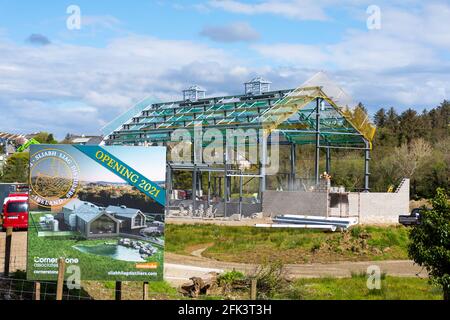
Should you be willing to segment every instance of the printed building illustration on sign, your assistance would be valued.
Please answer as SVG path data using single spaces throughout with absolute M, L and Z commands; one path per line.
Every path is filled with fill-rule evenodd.
M 121 233 L 132 234 L 138 235 L 140 230 L 147 227 L 146 222 L 146 216 L 140 209 L 128 208 L 125 206 L 110 206 L 103 208 L 91 203 L 77 199 L 73 199 L 63 207 L 63 214 L 65 227 L 69 228 L 73 231 L 77 231 L 87 238 L 110 236 L 116 236 Z
M 48 263 L 55 257 L 64 257 L 81 268 L 82 280 L 109 281 L 163 281 L 164 261 L 165 191 L 163 187 L 166 174 L 166 147 L 108 147 L 81 145 L 33 145 L 30 149 L 30 202 L 28 240 L 27 279 L 55 281 L 58 267 L 53 263 Z M 130 179 L 115 167 L 125 168 L 134 178 Z M 113 160 L 116 165 L 110 166 Z M 146 186 L 140 189 L 139 184 Z

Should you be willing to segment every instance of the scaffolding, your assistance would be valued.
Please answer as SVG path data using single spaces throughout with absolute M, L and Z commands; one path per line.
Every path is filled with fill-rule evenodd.
M 246 94 L 207 98 L 203 97 L 170 102 L 158 103 L 146 99 L 107 126 L 105 134 L 105 143 L 109 145 L 165 145 L 171 148 L 173 144 L 173 133 L 180 129 L 191 133 L 192 140 L 184 143 L 191 143 L 194 148 L 189 163 L 176 163 L 169 158 L 168 169 L 167 190 L 168 198 L 172 193 L 173 174 L 177 171 L 192 171 L 192 211 L 200 217 L 206 212 L 196 212 L 200 201 L 208 209 L 212 203 L 211 196 L 212 179 L 217 181 L 217 175 L 221 175 L 221 181 L 217 182 L 221 187 L 219 194 L 222 200 L 220 211 L 228 216 L 230 206 L 241 216 L 244 200 L 242 188 L 246 181 L 258 179 L 260 185 L 257 198 L 252 204 L 261 204 L 266 185 L 267 172 L 265 162 L 268 155 L 268 147 L 274 144 L 290 148 L 289 159 L 288 190 L 294 190 L 296 183 L 296 146 L 311 145 L 315 147 L 314 168 L 314 183 L 318 185 L 320 177 L 319 165 L 321 154 L 325 152 L 325 166 L 328 173 L 332 172 L 331 159 L 332 149 L 360 150 L 364 152 L 364 190 L 369 191 L 369 169 L 370 155 L 375 129 L 367 114 L 359 108 L 352 108 L 353 104 L 347 95 L 321 72 L 296 89 L 269 91 L 259 89 L 268 87 L 269 82 L 261 78 L 256 78 L 251 82 L 251 88 L 259 88 L 258 92 L 249 89 L 250 84 L 246 83 Z M 252 130 L 262 133 L 243 141 L 247 144 L 254 140 L 259 148 L 262 161 L 258 168 L 246 170 L 237 162 L 230 161 L 228 139 L 223 140 L 223 164 L 206 165 L 196 155 L 196 148 L 205 146 L 204 141 L 199 144 L 194 139 L 196 134 L 201 136 L 209 129 L 219 130 L 225 137 L 229 130 Z M 239 199 L 231 199 L 231 179 L 239 179 Z M 207 192 L 208 196 L 199 201 L 202 180 L 203 174 L 208 174 Z M 254 83 L 260 79 L 260 86 Z

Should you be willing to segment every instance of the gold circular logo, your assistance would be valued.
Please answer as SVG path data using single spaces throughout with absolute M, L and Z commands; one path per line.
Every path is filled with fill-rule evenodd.
M 72 156 L 61 150 L 57 149 L 44 149 L 30 156 L 30 200 L 39 205 L 45 207 L 61 206 L 67 203 L 75 196 L 79 186 L 79 168 Z

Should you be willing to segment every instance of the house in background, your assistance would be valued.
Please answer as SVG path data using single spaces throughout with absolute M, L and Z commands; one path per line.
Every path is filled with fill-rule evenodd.
M 70 141 L 67 141 L 71 144 L 78 145 L 98 145 L 102 142 L 103 138 L 102 136 L 92 136 L 80 135 L 82 136 L 71 135 L 68 140 Z
M 109 206 L 105 209 L 108 214 L 113 216 L 121 222 L 120 229 L 120 233 L 135 234 L 139 234 L 140 230 L 146 227 L 146 216 L 138 209 L 128 208 L 125 206 Z

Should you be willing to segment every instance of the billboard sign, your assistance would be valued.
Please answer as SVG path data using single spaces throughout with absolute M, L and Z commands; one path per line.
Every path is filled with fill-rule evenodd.
M 68 269 L 78 272 L 81 280 L 122 281 L 163 281 L 164 257 L 164 219 L 166 195 L 165 191 L 166 165 L 166 147 L 89 146 L 75 145 L 30 145 L 30 176 L 28 249 L 27 266 L 27 278 L 31 280 L 56 280 L 58 271 L 58 258 L 64 258 Z

